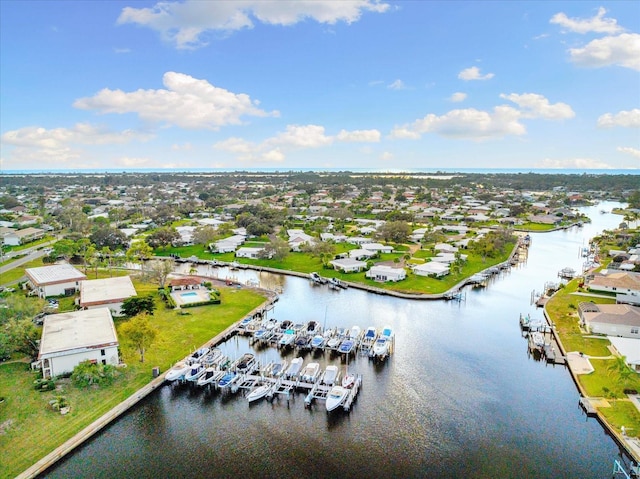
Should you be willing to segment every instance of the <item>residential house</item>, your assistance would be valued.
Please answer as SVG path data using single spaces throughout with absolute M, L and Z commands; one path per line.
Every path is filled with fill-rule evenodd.
M 122 315 L 122 307 L 124 300 L 138 295 L 129 276 L 121 276 L 118 277 L 90 280 L 85 280 L 80 282 L 80 293 L 78 301 L 78 305 L 83 309 L 90 309 L 108 307 L 114 317 Z
M 447 275 L 450 273 L 450 269 L 449 265 L 445 263 L 433 262 L 428 262 L 426 263 L 417 265 L 413 267 L 414 274 L 421 276 L 427 276 L 442 277 Z
M 78 291 L 80 282 L 87 279 L 86 275 L 67 263 L 62 263 L 53 265 L 24 269 L 32 290 L 36 290 L 39 297 L 44 298 L 52 296 L 71 295 Z
M 40 239 L 45 236 L 45 231 L 43 229 L 31 227 L 16 230 L 9 228 L 2 228 L 1 236 L 3 244 L 8 245 L 16 246 L 28 243 Z
M 336 259 L 329 262 L 334 268 L 336 270 L 346 273 L 358 272 L 366 269 L 367 265 L 366 261 L 362 261 L 352 258 L 344 258 L 340 259 Z
M 42 370 L 43 377 L 48 379 L 64 374 L 71 373 L 76 366 L 84 361 L 90 361 L 96 363 L 115 365 L 119 363 L 118 349 L 119 345 L 115 328 L 110 310 L 106 307 L 69 312 L 45 316 L 37 361 Z
M 588 289 L 592 291 L 622 294 L 626 294 L 640 296 L 640 273 L 614 270 L 604 270 L 590 278 L 587 284 Z
M 361 245 L 361 248 L 367 251 L 370 251 L 376 253 L 380 252 L 381 253 L 391 253 L 393 252 L 393 248 L 392 246 L 384 245 L 380 243 L 366 243 Z
M 218 253 L 226 253 L 235 251 L 239 246 L 245 242 L 246 236 L 237 234 L 232 236 L 225 238 L 215 242 L 209 245 L 210 251 Z
M 597 304 L 590 302 L 581 302 L 578 309 L 581 326 L 591 333 L 630 338 L 640 339 L 640 308 L 626 304 Z
M 240 247 L 235 253 L 235 258 L 247 258 L 256 259 L 260 258 L 264 251 L 264 247 Z
M 608 338 L 614 348 L 620 356 L 624 357 L 627 365 L 636 372 L 640 373 L 640 339 L 636 339 L 630 338 L 609 336 Z
M 400 281 L 406 278 L 406 272 L 404 268 L 396 268 L 386 265 L 373 265 L 365 274 L 366 277 L 382 282 L 393 281 Z

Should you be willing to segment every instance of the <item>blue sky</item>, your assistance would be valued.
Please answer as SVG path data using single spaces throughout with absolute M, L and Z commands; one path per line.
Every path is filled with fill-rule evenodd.
M 385 171 L 415 168 L 640 168 L 640 3 L 635 1 L 605 2 L 532 2 L 324 0 L 148 1 L 0 1 L 0 165 L 2 170 L 220 168 L 229 170 L 259 168 L 365 168 Z

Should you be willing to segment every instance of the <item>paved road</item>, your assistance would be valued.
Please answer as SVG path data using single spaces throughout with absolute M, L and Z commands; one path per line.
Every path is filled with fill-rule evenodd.
M 9 284 L 4 281 L 3 277 L 3 273 L 23 265 L 29 262 L 39 258 L 45 255 L 45 252 L 41 249 L 36 248 L 43 248 L 43 245 L 39 245 L 36 247 L 20 251 L 20 255 L 26 253 L 26 255 L 20 258 L 2 266 L 0 266 L 0 285 L 4 285 Z M 18 281 L 13 281 L 14 284 Z

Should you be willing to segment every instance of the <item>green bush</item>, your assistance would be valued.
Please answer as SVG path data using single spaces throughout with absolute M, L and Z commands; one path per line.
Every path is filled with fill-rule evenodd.
M 83 388 L 92 385 L 110 385 L 119 373 L 116 367 L 112 365 L 106 365 L 95 363 L 88 361 L 83 361 L 74 368 L 71 378 L 74 384 L 78 387 Z
M 54 381 L 50 379 L 36 379 L 34 382 L 34 389 L 41 392 L 54 390 L 56 386 Z

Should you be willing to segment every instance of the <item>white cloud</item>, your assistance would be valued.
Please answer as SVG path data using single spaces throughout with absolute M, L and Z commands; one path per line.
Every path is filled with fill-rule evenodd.
M 518 94 L 513 93 L 508 95 L 502 93 L 500 97 L 508 100 L 518 105 L 521 110 L 523 118 L 542 118 L 551 120 L 573 118 L 575 114 L 571 107 L 565 103 L 550 104 L 548 99 L 542 95 L 530 93 Z
M 445 137 L 480 140 L 503 137 L 507 135 L 523 135 L 526 131 L 525 127 L 518 121 L 521 115 L 519 111 L 509 106 L 496 106 L 491 113 L 470 108 L 453 110 L 441 116 L 429 114 L 409 125 L 394 128 L 391 133 L 391 138 L 418 139 L 422 133 L 436 133 Z
M 322 24 L 335 24 L 340 21 L 350 24 L 359 20 L 364 12 L 383 13 L 389 9 L 389 5 L 378 0 L 301 0 L 293 1 L 271 0 L 202 1 L 194 0 L 187 0 L 183 2 L 160 1 L 150 8 L 124 7 L 118 19 L 117 24 L 133 23 L 148 27 L 161 33 L 164 39 L 175 44 L 177 48 L 196 48 L 208 44 L 207 40 L 202 37 L 208 32 L 230 32 L 253 27 L 255 22 L 267 24 L 288 26 L 310 19 Z
M 588 158 L 560 159 L 552 159 L 546 158 L 536 166 L 536 168 L 571 169 L 612 169 L 614 167 L 602 161 Z
M 570 31 L 582 34 L 591 32 L 611 34 L 619 33 L 625 29 L 618 25 L 616 19 L 609 18 L 605 18 L 606 8 L 600 7 L 596 15 L 587 19 L 573 18 L 569 18 L 566 14 L 561 12 L 556 14 L 550 19 L 550 23 L 559 25 Z
M 336 136 L 326 135 L 324 126 L 316 125 L 288 125 L 284 131 L 259 143 L 250 142 L 240 138 L 234 137 L 215 143 L 213 147 L 219 150 L 227 151 L 236 155 L 240 161 L 261 161 L 280 162 L 284 160 L 287 152 L 299 149 L 314 149 L 329 146 L 336 142 L 379 142 L 382 134 L 377 130 L 355 130 L 351 131 L 341 130 Z
M 640 128 L 640 109 L 633 109 L 628 111 L 621 111 L 615 114 L 607 113 L 599 117 L 597 123 L 598 127 L 605 128 L 618 126 L 623 127 L 636 128 Z
M 338 134 L 335 138 L 339 141 L 346 142 L 379 142 L 381 138 L 381 133 L 377 130 L 359 130 L 347 131 L 343 129 Z
M 569 49 L 571 60 L 578 65 L 586 67 L 602 67 L 612 65 L 617 65 L 636 70 L 640 70 L 640 34 L 632 33 L 625 33 L 617 36 L 609 36 L 599 39 L 593 40 L 582 48 L 573 48 Z
M 152 135 L 131 130 L 116 132 L 84 123 L 78 123 L 72 128 L 63 128 L 47 129 L 39 127 L 27 127 L 6 132 L 0 138 L 2 143 L 13 147 L 4 160 L 5 164 L 12 164 L 14 168 L 19 169 L 27 167 L 37 168 L 45 164 L 53 165 L 57 168 L 78 167 L 90 168 L 95 166 L 87 163 L 85 152 L 78 147 L 82 145 L 103 145 L 128 143 L 135 140 L 144 141 L 150 139 Z
M 222 88 L 216 87 L 205 80 L 200 80 L 184 74 L 173 72 L 168 72 L 163 75 L 163 83 L 167 89 L 151 90 L 139 90 L 128 93 L 118 90 L 103 89 L 94 96 L 76 100 L 72 106 L 86 110 L 96 110 L 101 113 L 137 113 L 141 119 L 156 122 L 164 122 L 187 129 L 208 129 L 215 130 L 222 126 L 232 124 L 241 124 L 241 118 L 245 116 L 280 116 L 277 111 L 267 112 L 257 107 L 258 101 L 252 101 L 247 94 L 236 94 Z
M 150 159 L 148 158 L 121 157 L 115 160 L 116 165 L 128 168 L 132 168 L 141 167 L 150 163 Z
M 630 147 L 617 147 L 616 150 L 622 153 L 627 154 L 640 159 L 640 149 L 638 149 Z
M 467 97 L 467 94 L 462 92 L 456 92 L 451 95 L 450 100 L 452 102 L 460 102 L 464 101 Z
M 172 145 L 171 148 L 174 151 L 182 151 L 180 150 L 188 151 L 192 150 L 193 146 L 190 142 L 186 142 L 182 144 L 177 144 L 177 143 Z
M 393 160 L 394 156 L 391 152 L 385 151 L 380 156 L 380 160 L 385 161 Z
M 395 90 L 401 90 L 406 88 L 406 87 L 403 81 L 399 79 L 397 79 L 387 86 L 387 88 Z
M 494 77 L 494 73 L 489 73 L 482 75 L 479 68 L 475 66 L 462 70 L 458 75 L 458 78 L 466 81 L 475 80 L 486 80 L 490 79 Z

